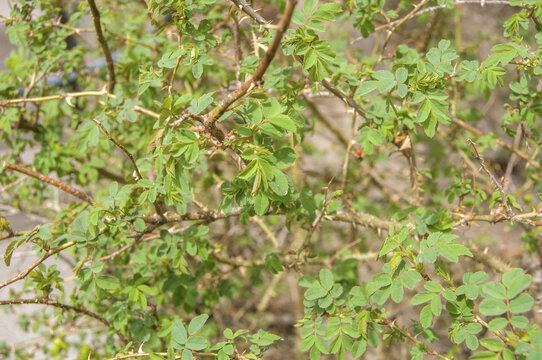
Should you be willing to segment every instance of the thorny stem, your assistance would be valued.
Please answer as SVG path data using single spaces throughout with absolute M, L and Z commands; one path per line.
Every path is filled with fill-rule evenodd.
M 260 15 L 252 8 L 249 6 L 245 0 L 229 0 L 233 3 L 241 10 L 259 24 L 262 25 L 267 25 L 270 23 Z

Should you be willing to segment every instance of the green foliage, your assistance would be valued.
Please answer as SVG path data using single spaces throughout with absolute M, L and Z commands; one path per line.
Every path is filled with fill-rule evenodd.
M 484 7 L 443 0 L 422 1 L 346 0 L 263 1 L 165 0 L 98 2 L 99 18 L 90 12 L 93 1 L 13 1 L 10 15 L 0 18 L 14 47 L 0 75 L 0 139 L 2 143 L 0 181 L 2 210 L 39 215 L 39 224 L 22 228 L 5 213 L 0 215 L 0 240 L 5 243 L 4 264 L 20 272 L 0 284 L 2 306 L 42 305 L 42 310 L 19 316 L 20 328 L 42 335 L 36 344 L 0 344 L 0 357 L 18 359 L 44 358 L 113 359 L 191 359 L 334 358 L 377 358 L 382 354 L 410 354 L 410 358 L 535 360 L 542 358 L 542 331 L 536 321 L 539 304 L 531 257 L 540 250 L 541 147 L 542 0 L 510 1 L 499 33 L 483 33 L 484 28 L 461 20 L 468 10 L 484 14 Z M 25 269 L 13 264 L 24 250 L 34 256 Z M 523 258 L 509 256 L 524 245 Z

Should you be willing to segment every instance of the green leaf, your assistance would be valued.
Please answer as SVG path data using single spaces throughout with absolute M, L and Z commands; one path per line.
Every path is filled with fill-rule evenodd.
M 261 192 L 255 196 L 254 201 L 254 208 L 256 212 L 256 214 L 261 216 L 265 214 L 267 211 L 269 207 L 270 203 L 268 197 Z
M 187 348 L 194 351 L 200 351 L 204 349 L 208 346 L 208 342 L 207 341 L 204 337 L 200 336 L 192 336 L 190 337 L 189 337 L 185 344 L 186 348 Z
M 206 314 L 201 314 L 190 321 L 188 328 L 188 334 L 193 335 L 199 331 L 208 319 L 208 315 Z
M 493 319 L 488 323 L 489 327 L 489 330 L 493 331 L 497 331 L 502 329 L 506 326 L 508 325 L 508 320 L 504 318 L 499 317 Z
M 269 123 L 270 123 L 278 127 L 286 130 L 290 132 L 295 132 L 297 129 L 295 122 L 288 116 L 286 115 L 278 115 L 268 119 Z
M 515 316 L 511 316 L 510 322 L 512 326 L 513 326 L 516 328 L 522 329 L 526 328 L 529 324 L 529 320 L 527 317 L 519 315 L 513 315 Z
M 408 71 L 406 68 L 402 67 L 401 67 L 397 69 L 395 75 L 398 83 L 402 84 L 405 83 L 408 77 Z
M 272 163 L 280 169 L 283 169 L 288 167 L 294 162 L 296 158 L 296 154 L 294 150 L 288 147 L 284 147 L 279 149 L 279 150 L 274 152 L 271 158 Z
M 428 281 L 424 286 L 426 290 L 437 293 L 437 292 L 439 293 L 443 291 L 444 290 L 442 286 L 438 283 L 434 281 Z
M 420 313 L 420 324 L 421 324 L 423 328 L 427 328 L 431 325 L 432 321 L 433 313 L 432 315 L 431 305 L 425 305 Z
M 188 335 L 184 326 L 180 321 L 176 320 L 177 321 L 174 321 L 171 328 L 172 344 L 175 348 L 179 349 L 183 347 L 185 345 L 188 338 Z
M 532 280 L 532 276 L 524 273 L 522 269 L 516 268 L 510 270 L 503 274 L 502 281 L 504 285 L 508 291 L 508 298 L 512 299 L 529 286 Z
M 276 168 L 273 168 L 273 180 L 269 183 L 270 187 L 276 194 L 280 196 L 284 196 L 287 195 L 289 188 L 289 183 L 288 176 L 281 171 Z
M 400 246 L 400 243 L 394 238 L 390 236 L 388 236 L 384 241 L 378 255 L 379 258 L 389 253 L 394 250 Z
M 506 312 L 507 310 L 506 304 L 505 304 L 501 301 L 494 299 L 486 299 L 479 304 L 479 310 L 482 314 L 487 315 L 500 315 Z
M 361 97 L 373 91 L 378 88 L 379 84 L 379 82 L 375 80 L 365 80 L 367 81 L 363 81 L 357 89 L 355 95 L 359 97 Z
M 320 272 L 319 276 L 320 282 L 322 286 L 325 290 L 330 291 L 332 288 L 334 284 L 334 280 L 332 272 L 328 269 L 321 269 Z
M 506 290 L 504 286 L 500 283 L 496 282 L 489 282 L 482 287 L 482 292 L 485 297 L 490 297 L 503 300 L 507 298 Z
M 133 224 L 136 231 L 139 232 L 143 232 L 145 229 L 146 225 L 143 219 L 139 218 L 137 218 L 134 222 Z
M 307 300 L 315 300 L 323 297 L 327 295 L 327 291 L 319 284 L 318 284 L 311 287 L 305 292 L 304 297 Z
M 411 301 L 412 305 L 418 305 L 427 302 L 431 301 L 436 296 L 434 293 L 428 292 L 422 292 L 424 293 L 419 293 L 414 296 Z
M 482 346 L 492 351 L 499 352 L 504 346 L 503 342 L 501 340 L 497 339 L 482 339 L 480 342 Z
M 112 290 L 117 289 L 120 287 L 120 283 L 118 279 L 114 277 L 102 275 L 96 277 L 96 285 L 100 288 L 106 290 Z
M 283 270 L 283 266 L 277 253 L 271 253 L 267 255 L 266 254 L 265 262 L 266 268 L 269 269 L 272 273 L 277 274 Z
M 511 313 L 516 314 L 523 313 L 531 310 L 534 304 L 534 300 L 530 295 L 526 294 L 522 294 L 510 301 L 509 305 Z
M 465 343 L 470 350 L 475 351 L 479 346 L 479 342 L 476 336 L 474 335 L 469 334 L 466 336 Z
M 206 94 L 197 99 L 193 99 L 189 108 L 187 110 L 194 114 L 199 114 L 209 106 L 213 101 L 213 97 L 209 94 Z
M 303 10 L 306 15 L 309 16 L 312 14 L 318 5 L 318 0 L 304 0 L 303 3 Z
M 499 356 L 495 353 L 487 351 L 481 351 L 476 353 L 469 359 L 474 360 L 498 360 L 499 358 Z

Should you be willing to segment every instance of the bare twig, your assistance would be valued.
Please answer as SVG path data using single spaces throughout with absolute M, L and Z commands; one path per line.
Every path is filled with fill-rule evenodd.
M 419 16 L 429 12 L 433 12 L 438 10 L 447 8 L 447 5 L 440 5 L 429 7 L 419 11 L 408 18 L 412 19 Z M 386 24 L 381 25 L 375 28 L 375 32 L 382 31 L 390 26 L 394 26 L 398 24 L 404 19 L 397 19 L 399 20 L 392 21 Z M 455 0 L 453 5 L 468 4 L 482 4 L 483 0 Z M 509 0 L 485 0 L 485 4 L 496 5 L 510 5 Z M 350 43 L 353 44 L 363 39 L 364 38 L 360 36 L 352 40 Z
M 114 138 L 113 138 L 100 121 L 96 119 L 92 119 L 107 136 L 109 140 L 115 144 L 129 159 L 133 166 L 136 174 L 137 180 L 141 180 L 143 178 L 140 172 L 133 156 L 127 149 Z
M 520 150 L 504 142 L 501 138 L 497 138 L 496 141 L 497 145 L 517 155 L 521 158 L 525 160 L 528 164 L 534 167 L 539 170 L 542 169 L 542 167 L 527 154 Z M 470 132 L 478 136 L 484 136 L 484 133 L 478 129 L 466 123 L 459 119 L 452 117 L 452 122 L 457 125 Z
M 517 158 L 517 154 L 513 153 L 510 157 L 506 167 L 504 178 L 508 180 L 508 181 L 504 186 L 505 189 L 508 189 L 510 184 L 512 183 L 512 174 Z M 520 144 L 523 134 L 523 127 L 524 123 L 520 122 L 517 127 L 516 134 L 513 145 L 514 148 L 519 148 Z
M 73 187 L 58 180 L 54 179 L 42 174 L 24 167 L 11 163 L 7 162 L 3 162 L 3 166 L 8 169 L 10 169 L 19 172 L 37 179 L 41 181 L 52 185 L 82 200 L 87 202 L 92 203 L 93 201 L 92 197 L 81 191 Z
M 483 169 L 500 192 L 503 204 L 509 216 L 513 216 L 513 212 L 506 198 L 506 194 L 501 183 L 496 179 L 492 172 L 489 171 L 482 156 L 479 153 L 474 142 L 470 139 L 467 139 L 467 142 L 472 146 L 473 150 L 473 156 L 479 161 L 482 168 Z
M 324 217 L 328 206 L 331 201 L 333 197 L 328 198 L 329 190 L 331 185 L 334 180 L 335 176 L 333 176 L 330 180 L 325 188 L 324 199 L 323 205 L 321 210 L 317 217 L 312 223 L 302 244 L 296 252 L 296 265 L 299 260 L 302 253 L 309 245 L 312 237 L 319 224 Z
M 100 97 L 106 95 L 110 98 L 114 99 L 118 98 L 113 94 L 109 93 L 104 90 L 102 91 L 88 91 L 78 92 L 64 93 L 58 94 L 39 97 L 29 98 L 5 99 L 0 99 L 0 108 L 6 107 L 12 105 L 27 103 L 37 103 L 64 99 L 69 102 L 72 98 L 85 97 Z M 161 118 L 159 114 L 143 107 L 136 105 L 130 110 L 134 111 L 139 112 L 157 119 Z
M 380 58 L 381 60 L 388 44 L 395 30 L 405 22 L 414 16 L 418 12 L 420 11 L 423 6 L 429 2 L 429 0 L 423 0 L 416 4 L 413 5 L 414 8 L 406 15 L 402 18 L 392 24 L 391 22 L 383 26 L 389 29 L 388 30 L 386 37 L 382 46 Z
M 323 79 L 321 83 L 325 88 L 336 96 L 340 99 L 346 104 L 354 109 L 359 115 L 363 117 L 365 112 L 364 111 L 358 103 L 356 102 L 351 98 L 345 94 L 339 89 L 325 79 Z
M 108 320 L 101 316 L 96 313 L 84 308 L 70 305 L 58 302 L 53 300 L 42 298 L 36 298 L 34 299 L 22 299 L 4 300 L 0 300 L 0 306 L 12 305 L 29 304 L 38 304 L 56 307 L 68 311 L 83 314 L 99 321 L 108 327 L 114 329 L 112 325 Z M 116 332 L 116 335 L 125 343 L 127 343 L 127 339 L 120 333 Z
M 91 11 L 98 41 L 104 53 L 108 75 L 108 92 L 113 93 L 115 86 L 116 82 L 114 68 L 114 63 L 108 46 L 103 33 L 101 24 L 100 19 L 100 13 L 98 9 L 94 0 L 87 0 Z

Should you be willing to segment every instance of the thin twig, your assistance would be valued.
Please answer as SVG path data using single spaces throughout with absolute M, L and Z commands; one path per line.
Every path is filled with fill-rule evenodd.
M 503 204 L 509 216 L 513 216 L 513 212 L 506 198 L 506 194 L 501 183 L 497 180 L 491 171 L 487 167 L 483 158 L 479 153 L 474 142 L 470 139 L 467 139 L 467 142 L 472 146 L 473 150 L 473 156 L 479 161 L 482 168 L 483 169 L 500 192 Z
M 0 108 L 6 107 L 12 105 L 27 103 L 37 103 L 64 99 L 69 102 L 71 98 L 86 97 L 100 97 L 104 95 L 112 99 L 117 99 L 116 95 L 109 93 L 105 90 L 99 91 L 88 91 L 78 92 L 64 93 L 58 94 L 39 97 L 29 98 L 4 99 L 0 99 Z M 161 118 L 159 114 L 143 107 L 136 105 L 130 110 L 134 111 L 139 112 L 157 119 Z
M 82 200 L 87 202 L 92 203 L 93 201 L 92 197 L 81 191 L 73 187 L 58 180 L 54 179 L 42 174 L 24 167 L 11 163 L 7 162 L 3 162 L 3 166 L 8 169 L 10 169 L 19 172 L 37 179 L 41 181 L 52 185 Z
M 114 68 L 114 63 L 108 46 L 103 33 L 101 24 L 100 19 L 100 13 L 98 9 L 94 0 L 87 0 L 91 11 L 98 41 L 104 53 L 108 75 L 108 92 L 114 93 L 114 90 L 116 82 Z
M 115 144 L 129 159 L 133 166 L 136 174 L 137 179 L 135 180 L 140 180 L 143 178 L 140 172 L 133 156 L 127 149 L 114 138 L 113 138 L 100 121 L 96 119 L 93 119 L 93 120 L 107 136 L 109 140 Z
M 364 110 L 362 109 L 360 105 L 351 98 L 345 94 L 339 89 L 325 79 L 323 79 L 321 83 L 325 88 L 336 96 L 340 99 L 346 104 L 354 109 L 360 116 L 364 117 Z
M 395 30 L 405 22 L 411 18 L 419 11 L 420 11 L 423 6 L 429 2 L 429 0 L 422 0 L 417 4 L 413 4 L 414 8 L 406 15 L 402 18 L 392 24 L 391 22 L 385 26 L 388 30 L 387 34 L 381 49 L 380 58 L 378 62 L 382 59 L 386 48 Z
M 4 300 L 0 300 L 0 306 L 5 305 L 36 304 L 51 306 L 63 309 L 64 310 L 78 313 L 86 315 L 99 321 L 108 327 L 114 329 L 112 325 L 108 320 L 94 312 L 87 309 L 66 304 L 57 301 L 41 298 L 37 298 L 33 299 L 22 299 Z M 125 343 L 127 343 L 127 339 L 120 333 L 115 334 Z
M 38 259 L 24 270 L 16 276 L 0 284 L 0 289 L 15 282 L 25 278 L 30 272 L 38 266 L 44 261 L 48 258 L 74 245 L 75 245 L 75 241 L 70 241 L 70 242 L 47 251 L 45 253 L 42 257 Z
M 414 14 L 408 19 L 412 19 L 419 16 L 429 12 L 433 12 L 438 10 L 447 8 L 447 5 L 443 4 L 445 5 L 440 5 L 429 7 L 425 9 L 421 10 Z M 403 19 L 400 19 L 381 25 L 375 28 L 375 32 L 382 31 L 390 26 L 394 26 L 398 24 Z M 466 4 L 482 4 L 482 0 L 455 0 L 453 5 Z M 485 0 L 485 4 L 496 5 L 510 5 L 509 0 Z M 360 36 L 351 41 L 350 44 L 353 44 L 364 39 Z
M 303 251 L 307 248 L 314 233 L 319 224 L 324 217 L 326 213 L 327 208 L 333 197 L 328 198 L 329 190 L 331 185 L 334 180 L 335 176 L 333 176 L 328 183 L 325 189 L 323 206 L 320 212 L 316 218 L 312 223 L 306 236 L 301 246 L 296 252 L 296 263 L 298 262 L 301 255 Z
M 530 165 L 534 167 L 540 171 L 542 168 L 539 163 L 533 160 L 529 155 L 518 149 L 504 142 L 501 138 L 497 138 L 496 141 L 497 145 L 509 151 L 514 153 L 518 156 L 526 161 Z M 452 122 L 457 125 L 470 132 L 478 136 L 484 136 L 485 134 L 480 130 L 466 123 L 459 119 L 452 117 Z
M 350 155 L 351 148 L 354 141 L 354 135 L 356 127 L 355 126 L 357 117 L 355 112 L 354 112 L 351 123 L 350 136 L 347 147 L 345 153 L 343 162 L 342 175 L 342 184 L 341 189 L 345 190 L 346 188 L 347 179 L 348 175 L 348 170 Z

